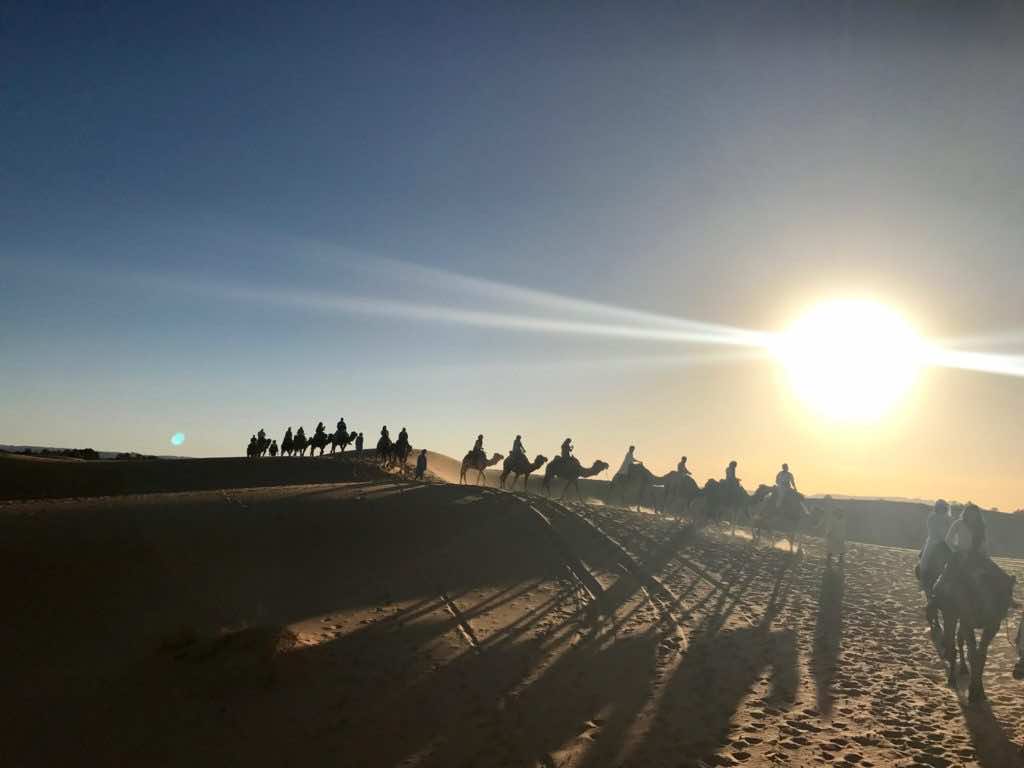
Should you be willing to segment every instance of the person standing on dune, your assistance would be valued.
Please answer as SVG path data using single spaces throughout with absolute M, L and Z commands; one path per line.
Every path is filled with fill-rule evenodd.
M 427 453 L 426 449 L 422 449 L 417 461 L 415 475 L 415 479 L 419 480 L 423 480 L 427 466 Z
M 363 450 L 364 438 L 363 433 L 359 432 L 356 437 L 355 443 L 355 447 L 357 452 L 361 452 Z

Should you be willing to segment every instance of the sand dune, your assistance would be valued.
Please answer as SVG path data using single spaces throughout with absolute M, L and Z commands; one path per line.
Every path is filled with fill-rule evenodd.
M 854 544 L 844 570 L 825 570 L 817 540 L 808 542 L 804 556 L 614 508 L 570 506 L 486 489 L 380 478 L 354 482 L 151 494 L 111 498 L 15 501 L 0 503 L 1 590 L 16 631 L 4 633 L 4 689 L 14 694 L 0 747 L 5 764 L 465 766 L 932 765 L 1020 766 L 1024 691 L 1010 676 L 1011 650 L 1001 638 L 992 647 L 987 682 L 991 706 L 972 708 L 944 685 L 943 671 L 924 624 L 909 550 Z M 1003 561 L 1011 571 L 1024 575 L 1024 563 Z

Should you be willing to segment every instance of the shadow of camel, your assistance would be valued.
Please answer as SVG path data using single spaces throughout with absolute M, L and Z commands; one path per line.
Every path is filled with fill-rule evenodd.
M 988 703 L 968 705 L 961 700 L 961 709 L 971 737 L 971 743 L 975 750 L 978 764 L 986 768 L 1009 768 L 1013 766 L 1024 766 L 1024 747 L 1013 742 L 1006 733 L 1003 727 L 995 717 Z

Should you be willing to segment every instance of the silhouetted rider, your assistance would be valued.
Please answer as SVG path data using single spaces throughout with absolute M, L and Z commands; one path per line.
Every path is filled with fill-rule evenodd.
M 484 437 L 481 433 L 476 439 L 472 451 L 477 454 L 484 455 L 484 451 L 483 444 Z
M 561 446 L 561 458 L 566 461 L 570 459 L 573 449 L 572 443 L 572 439 L 567 437 L 563 442 Z
M 613 480 L 619 478 L 628 478 L 636 461 L 634 456 L 635 446 L 630 445 L 628 450 L 619 469 L 613 478 Z
M 525 457 L 525 449 L 522 442 L 522 435 L 516 435 L 511 451 L 513 457 L 521 456 Z
M 682 456 L 680 461 L 677 466 L 677 471 L 682 475 L 692 475 L 692 474 L 686 465 L 687 461 L 687 456 Z
M 734 460 L 729 463 L 725 473 L 725 482 L 730 485 L 734 486 L 738 486 L 740 481 L 736 476 L 737 466 L 738 466 L 737 461 Z
M 783 463 L 781 470 L 776 477 L 775 496 L 776 494 L 776 506 L 780 507 L 784 499 L 791 491 L 796 492 L 795 480 L 793 475 L 790 471 L 787 463 Z

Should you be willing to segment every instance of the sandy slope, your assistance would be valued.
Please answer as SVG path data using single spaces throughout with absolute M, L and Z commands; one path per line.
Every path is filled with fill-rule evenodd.
M 112 764 L 424 766 L 951 765 L 1019 766 L 1024 690 L 1010 678 L 1010 650 L 1001 638 L 993 647 L 987 683 L 992 706 L 970 709 L 943 685 L 943 672 L 922 621 L 909 551 L 855 544 L 843 571 L 825 571 L 815 541 L 802 556 L 620 510 L 565 507 L 492 490 L 380 481 L 55 501 L 23 501 L 0 504 L 0 591 L 14 630 L 2 634 L 3 684 L 15 703 L 3 718 L 2 765 Z M 1024 576 L 1024 564 L 1006 563 Z

